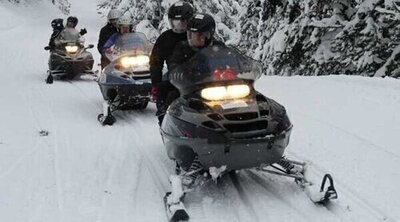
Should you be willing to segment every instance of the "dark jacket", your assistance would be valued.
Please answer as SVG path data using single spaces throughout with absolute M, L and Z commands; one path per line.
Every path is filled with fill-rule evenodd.
M 187 36 L 185 32 L 180 34 L 175 33 L 171 30 L 167 30 L 160 35 L 157 39 L 152 51 L 150 59 L 150 69 L 152 84 L 155 85 L 159 84 L 162 80 L 162 73 L 164 62 L 169 60 L 177 43 L 181 41 L 187 40 Z
M 104 54 L 105 50 L 112 47 L 115 43 L 121 34 L 117 33 L 113 33 L 115 34 L 112 34 L 109 38 L 103 45 L 102 49 L 100 50 L 101 54 Z
M 63 29 L 54 29 L 49 41 L 49 45 L 51 50 L 54 50 L 55 48 L 55 39 L 59 36 Z
M 102 50 L 104 45 L 107 41 L 114 33 L 118 33 L 118 31 L 111 23 L 107 23 L 101 30 L 99 35 L 99 39 L 98 43 L 97 48 L 100 54 L 102 53 Z
M 178 67 L 180 65 L 187 61 L 195 55 L 199 50 L 194 49 L 194 48 L 189 45 L 188 41 L 183 41 L 179 43 L 178 43 L 175 48 L 173 53 L 169 60 L 167 61 L 168 69 L 171 71 Z M 220 41 L 214 40 L 212 44 L 213 45 L 218 46 L 222 46 L 226 45 L 224 43 Z

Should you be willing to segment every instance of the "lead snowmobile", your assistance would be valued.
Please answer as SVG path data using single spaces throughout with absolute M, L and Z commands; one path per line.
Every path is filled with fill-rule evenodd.
M 113 47 L 111 53 L 106 54 L 107 58 L 112 62 L 103 69 L 98 81 L 99 86 L 104 99 L 106 101 L 103 105 L 103 113 L 98 115 L 98 121 L 104 125 L 112 125 L 116 120 L 112 113 L 117 110 L 145 109 L 150 101 L 150 93 L 151 85 L 149 60 L 152 47 L 152 45 L 143 33 L 136 32 L 132 33 L 127 33 L 120 36 Z
M 94 75 L 93 68 L 94 61 L 91 53 L 86 50 L 95 47 L 91 44 L 84 48 L 84 40 L 80 37 L 79 32 L 71 32 L 63 30 L 64 34 L 62 39 L 57 40 L 57 46 L 50 52 L 49 65 L 48 75 L 45 82 L 52 85 L 54 78 L 64 80 L 69 80 L 73 79 L 78 78 L 83 75 Z M 44 50 L 50 50 L 50 46 L 46 46 Z
M 305 163 L 299 162 L 285 158 L 285 150 L 288 145 L 292 126 L 284 107 L 273 100 L 256 91 L 253 84 L 262 74 L 260 63 L 243 55 L 235 49 L 227 47 L 214 47 L 203 48 L 194 57 L 170 73 L 171 83 L 179 89 L 181 96 L 170 105 L 160 130 L 168 156 L 175 161 L 177 166 L 176 170 L 177 174 L 170 177 L 173 192 L 168 192 L 164 198 L 167 214 L 171 221 L 187 220 L 189 216 L 185 209 L 183 201 L 184 194 L 198 185 L 199 178 L 211 178 L 216 180 L 220 177 L 237 170 L 256 168 L 265 172 L 291 177 L 303 188 L 307 189 L 311 184 L 305 175 Z M 314 202 L 324 204 L 338 197 L 331 176 L 326 173 L 317 196 L 306 191 Z

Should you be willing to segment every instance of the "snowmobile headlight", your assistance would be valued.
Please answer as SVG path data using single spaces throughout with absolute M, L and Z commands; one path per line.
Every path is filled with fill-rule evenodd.
M 249 86 L 245 84 L 240 84 L 242 85 L 219 86 L 215 87 L 211 87 L 205 88 L 201 90 L 201 96 L 203 99 L 210 100 L 219 100 L 234 99 L 238 99 L 243 98 L 249 95 L 250 93 L 250 88 Z
M 149 57 L 150 56 L 142 55 L 138 55 L 140 56 L 128 57 L 123 57 L 120 61 L 121 65 L 126 68 L 133 66 L 144 66 L 148 65 L 150 60 Z
M 72 46 L 65 46 L 65 49 L 67 53 L 76 53 L 78 50 L 79 49 L 78 46 L 74 45 Z

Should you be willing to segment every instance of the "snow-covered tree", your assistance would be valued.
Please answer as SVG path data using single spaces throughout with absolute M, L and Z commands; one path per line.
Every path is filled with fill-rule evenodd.
M 213 0 L 207 1 L 187 0 L 193 4 L 197 12 L 204 12 L 212 14 L 217 22 L 216 37 L 230 45 L 237 47 L 250 56 L 261 61 L 264 65 L 265 73 L 271 75 L 307 75 L 350 74 L 360 74 L 370 76 L 399 76 L 400 72 L 397 68 L 400 61 L 399 35 L 400 9 L 400 1 L 396 0 Z M 111 7 L 117 7 L 131 14 L 138 21 L 148 19 L 147 26 L 153 26 L 161 32 L 168 28 L 167 10 L 176 0 L 151 0 L 147 1 L 133 0 L 98 0 L 98 7 L 101 13 L 106 13 Z
M 68 0 L 44 0 L 42 1 L 46 1 L 50 2 L 55 5 L 60 9 L 62 13 L 67 14 L 69 14 L 70 10 L 70 6 L 71 6 Z M 7 1 L 15 4 L 26 3 L 35 3 L 42 0 L 7 0 Z

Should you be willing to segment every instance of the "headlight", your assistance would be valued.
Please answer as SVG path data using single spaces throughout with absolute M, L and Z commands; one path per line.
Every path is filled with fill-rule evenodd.
M 148 65 L 150 60 L 149 57 L 150 56 L 142 55 L 138 55 L 140 56 L 129 57 L 125 57 L 121 58 L 120 62 L 123 67 L 127 68 L 133 66 L 143 66 Z
M 212 87 L 206 88 L 201 90 L 201 96 L 203 99 L 210 100 L 219 100 L 234 99 L 238 99 L 243 98 L 249 95 L 250 93 L 250 87 L 247 85 L 243 84 L 241 85 L 236 85 L 224 86 Z
M 78 51 L 79 47 L 77 46 L 65 46 L 65 49 L 67 53 L 76 53 Z

